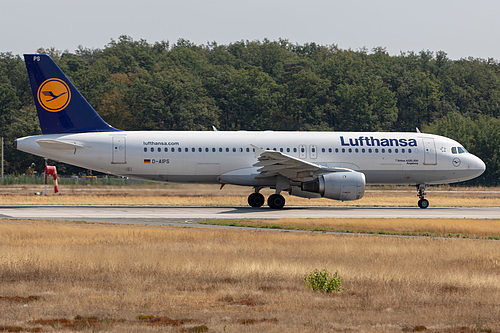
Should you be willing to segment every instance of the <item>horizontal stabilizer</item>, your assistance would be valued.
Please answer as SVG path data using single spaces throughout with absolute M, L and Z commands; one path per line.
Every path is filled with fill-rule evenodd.
M 43 148 L 52 149 L 65 150 L 69 150 L 80 149 L 84 146 L 80 144 L 75 142 L 71 142 L 58 140 L 50 139 L 40 139 L 35 141 Z

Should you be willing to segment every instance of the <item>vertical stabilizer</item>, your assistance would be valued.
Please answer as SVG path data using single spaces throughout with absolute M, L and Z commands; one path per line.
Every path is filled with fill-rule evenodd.
M 24 56 L 40 124 L 43 134 L 75 133 L 90 132 L 102 132 L 117 131 L 119 130 L 107 124 L 96 112 L 49 56 L 41 54 L 26 54 Z

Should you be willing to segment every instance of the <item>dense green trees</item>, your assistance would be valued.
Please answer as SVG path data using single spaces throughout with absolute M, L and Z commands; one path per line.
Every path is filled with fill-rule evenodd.
M 38 51 L 51 55 L 103 118 L 113 126 L 126 130 L 210 130 L 213 124 L 220 130 L 247 130 L 414 131 L 418 127 L 428 132 L 444 135 L 456 139 L 486 162 L 488 170 L 481 179 L 485 184 L 498 184 L 500 177 L 500 65 L 496 60 L 473 59 L 449 60 L 444 52 L 403 53 L 392 57 L 382 48 L 355 51 L 314 44 L 296 45 L 285 40 L 243 41 L 225 45 L 216 44 L 196 45 L 186 40 L 180 40 L 176 43 L 160 42 L 150 44 L 143 40 L 135 41 L 125 35 L 116 40 L 112 40 L 104 49 L 88 49 L 81 47 L 73 53 L 44 48 Z M 8 145 L 17 137 L 40 133 L 23 59 L 8 53 L 0 53 L 0 130 Z M 7 172 L 23 172 L 33 158 L 13 150 L 7 146 Z

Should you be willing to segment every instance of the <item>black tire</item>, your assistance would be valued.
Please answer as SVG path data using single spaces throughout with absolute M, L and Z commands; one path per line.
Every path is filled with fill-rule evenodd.
M 281 209 L 284 207 L 285 203 L 285 199 L 282 195 L 278 194 L 274 194 L 268 197 L 268 204 L 270 208 L 275 209 Z
M 418 202 L 418 206 L 422 209 L 426 209 L 429 205 L 429 201 L 426 199 L 420 199 Z
M 264 196 L 262 194 L 258 193 L 253 193 L 249 195 L 248 199 L 248 203 L 251 207 L 255 207 L 256 208 L 260 207 L 264 204 L 265 200 Z

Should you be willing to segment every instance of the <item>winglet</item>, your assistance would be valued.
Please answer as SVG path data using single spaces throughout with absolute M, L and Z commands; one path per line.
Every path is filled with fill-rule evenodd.
M 255 157 L 258 158 L 262 153 L 266 151 L 266 150 L 256 146 L 252 144 L 251 145 L 254 149 L 255 153 Z
M 24 57 L 27 70 L 42 132 L 44 134 L 74 133 L 93 132 L 104 132 L 117 131 L 119 130 L 107 124 L 96 112 L 65 75 L 62 71 L 49 56 L 41 54 L 25 54 Z

